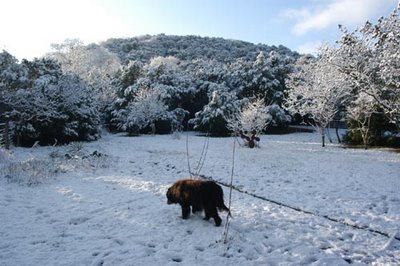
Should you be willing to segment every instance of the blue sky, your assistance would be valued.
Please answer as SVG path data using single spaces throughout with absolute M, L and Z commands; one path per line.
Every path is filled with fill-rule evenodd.
M 67 39 L 78 38 L 86 43 L 97 42 L 113 37 L 130 37 L 148 34 L 196 35 L 240 40 L 271 45 L 283 45 L 300 52 L 312 52 L 323 42 L 333 43 L 341 35 L 336 25 L 341 24 L 352 30 L 367 20 L 375 21 L 381 16 L 387 16 L 396 6 L 399 0 L 96 0 L 0 0 L 0 9 L 2 13 L 0 20 L 0 49 L 5 49 L 19 59 L 38 57 L 49 51 L 51 43 L 60 43 Z

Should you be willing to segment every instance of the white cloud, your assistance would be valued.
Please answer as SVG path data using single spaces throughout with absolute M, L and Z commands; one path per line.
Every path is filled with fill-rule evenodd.
M 34 57 L 39 57 L 50 50 L 50 43 L 60 43 L 69 38 L 76 38 L 80 39 L 86 43 L 97 42 L 112 37 L 125 37 L 129 35 L 134 35 L 133 30 L 126 26 L 124 22 L 97 4 L 96 1 L 84 0 L 55 1 L 49 0 L 10 0 L 0 2 L 0 8 L 3 12 L 0 18 L 0 45 L 13 55 L 20 59 L 25 58 L 31 59 Z
M 302 54 L 308 54 L 317 55 L 320 48 L 323 43 L 322 41 L 316 41 L 314 42 L 307 42 L 299 46 L 299 47 L 295 50 Z
M 322 6 L 316 6 L 298 9 L 290 9 L 284 10 L 281 14 L 281 16 L 287 19 L 291 19 L 297 21 L 293 28 L 292 32 L 297 35 L 302 35 L 310 31 L 323 29 L 340 24 L 347 26 L 359 25 L 368 20 L 372 16 L 378 12 L 383 8 L 391 5 L 395 8 L 397 0 L 333 0 Z

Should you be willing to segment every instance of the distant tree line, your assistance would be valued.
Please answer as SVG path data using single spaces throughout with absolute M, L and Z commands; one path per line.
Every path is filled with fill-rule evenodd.
M 171 36 L 159 35 L 124 39 L 111 39 L 99 45 L 94 44 L 84 45 L 78 40 L 67 40 L 63 43 L 53 45 L 53 51 L 43 58 L 18 62 L 12 55 L 5 51 L 0 54 L 0 99 L 3 117 L 6 113 L 12 122 L 15 142 L 21 145 L 29 145 L 38 140 L 42 143 L 53 144 L 56 140 L 60 143 L 78 140 L 90 140 L 98 138 L 101 126 L 105 126 L 112 130 L 127 132 L 130 136 L 155 130 L 159 134 L 187 128 L 207 131 L 215 135 L 228 135 L 227 116 L 254 98 L 263 98 L 275 115 L 271 119 L 271 125 L 279 127 L 288 125 L 292 118 L 281 108 L 285 87 L 284 80 L 291 71 L 299 55 L 282 46 L 273 47 L 217 38 L 204 38 L 193 36 Z
M 384 117 L 383 122 L 378 126 L 381 131 L 394 130 L 390 125 L 396 125 L 396 107 L 391 107 L 391 97 L 396 97 L 399 88 L 395 74 L 398 69 L 396 63 L 390 65 L 363 84 L 373 84 L 374 91 L 370 91 L 360 83 L 362 75 L 371 78 L 372 74 L 388 60 L 388 51 L 396 56 L 396 43 L 385 43 L 380 48 L 369 46 L 371 50 L 362 50 L 363 44 L 357 33 L 344 32 L 339 48 L 324 48 L 318 57 L 300 55 L 283 46 L 278 47 L 217 38 L 186 36 L 149 35 L 124 39 L 111 39 L 99 44 L 84 45 L 78 40 L 66 40 L 63 44 L 53 44 L 53 51 L 43 58 L 19 62 L 5 50 L 0 55 L 0 120 L 7 114 L 12 122 L 14 143 L 29 145 L 38 140 L 44 144 L 62 143 L 77 140 L 92 140 L 99 137 L 101 127 L 134 135 L 151 132 L 164 133 L 186 129 L 192 129 L 208 132 L 213 135 L 223 136 L 235 131 L 257 131 L 274 128 L 285 129 L 292 122 L 310 121 L 320 129 L 322 134 L 331 121 L 343 118 L 349 122 L 350 131 L 349 140 L 363 142 L 355 136 L 362 133 L 355 108 L 350 108 L 362 102 L 361 94 L 365 94 L 379 102 L 368 124 L 370 128 L 374 127 L 374 121 Z M 386 35 L 379 37 L 371 33 L 377 46 L 392 37 Z M 390 24 L 387 17 L 378 25 Z M 369 66 L 359 74 L 360 66 Z M 257 121 L 257 126 L 250 125 L 251 120 Z M 399 29 L 396 21 L 394 28 Z M 369 108 L 360 108 L 366 112 Z

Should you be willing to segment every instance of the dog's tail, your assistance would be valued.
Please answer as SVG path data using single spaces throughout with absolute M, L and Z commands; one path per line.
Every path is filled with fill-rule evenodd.
M 230 210 L 224 203 L 224 199 L 223 192 L 222 188 L 218 185 L 217 186 L 218 191 L 217 202 L 217 206 L 220 211 L 227 211 L 229 216 L 232 218 L 233 218 L 231 214 Z
M 231 214 L 230 209 L 222 202 L 218 207 L 220 211 L 227 211 L 229 216 L 232 218 L 233 218 Z

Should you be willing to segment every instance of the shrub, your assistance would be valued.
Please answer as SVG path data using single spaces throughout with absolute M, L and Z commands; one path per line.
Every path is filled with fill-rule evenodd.
M 6 100 L 12 109 L 10 113 L 10 119 L 13 123 L 14 129 L 14 141 L 17 145 L 28 146 L 39 140 L 42 145 L 54 144 L 55 142 L 64 143 L 80 140 L 88 141 L 98 139 L 100 130 L 100 120 L 98 112 L 89 88 L 76 76 L 62 76 L 55 84 L 44 81 L 36 83 L 32 89 L 20 89 L 15 93 L 8 96 Z

